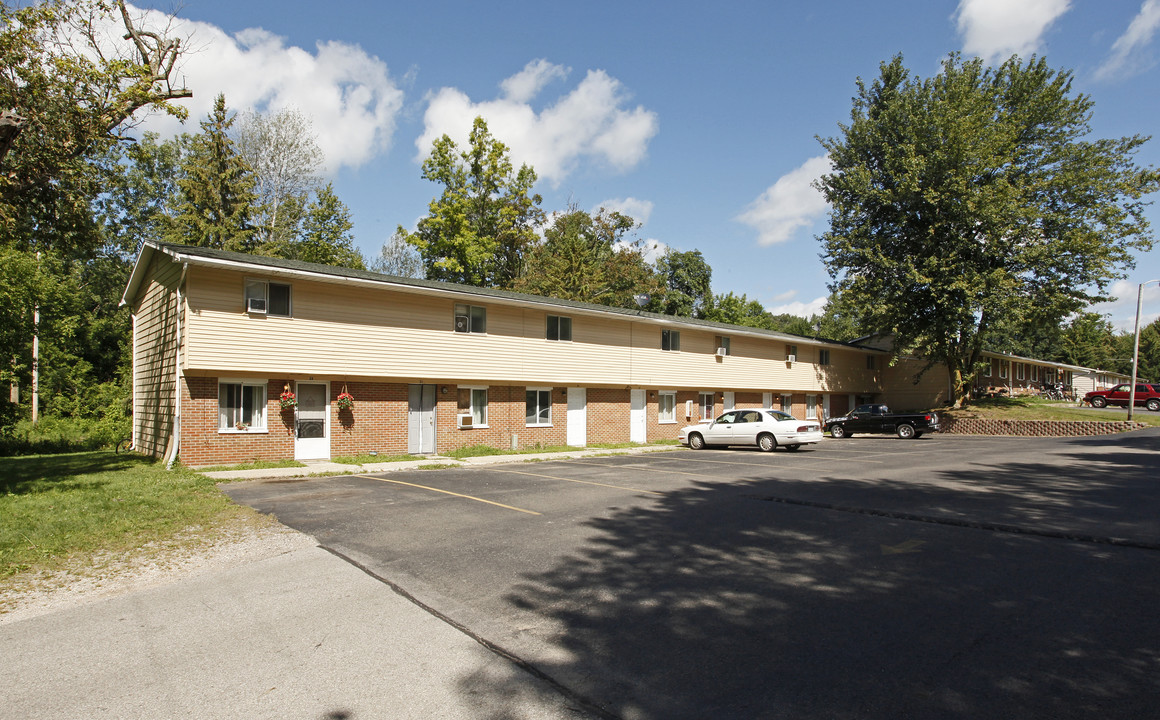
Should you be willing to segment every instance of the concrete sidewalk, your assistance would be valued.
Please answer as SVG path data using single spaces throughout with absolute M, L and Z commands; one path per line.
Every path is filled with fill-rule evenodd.
M 208 477 L 217 480 L 244 480 L 303 477 L 322 475 L 346 475 L 411 470 L 430 465 L 457 465 L 467 467 L 493 464 L 581 458 L 594 456 L 629 455 L 683 449 L 681 445 L 650 445 L 630 448 L 606 449 L 595 449 L 529 454 L 492 455 L 466 458 L 461 460 L 443 456 L 430 456 L 419 460 L 362 464 L 358 465 L 341 464 L 327 461 L 305 461 L 305 467 L 295 467 L 216 471 L 202 473 Z
M 236 567 L 0 625 L 0 652 L 5 668 L 0 677 L 0 715 L 22 719 L 221 718 L 320 719 L 427 718 L 539 720 L 592 717 L 560 691 L 394 592 L 390 587 L 304 538 L 290 551 Z

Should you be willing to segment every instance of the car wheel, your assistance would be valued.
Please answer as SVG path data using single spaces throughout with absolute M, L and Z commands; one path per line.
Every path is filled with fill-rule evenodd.
M 833 438 L 841 439 L 842 438 L 847 437 L 848 434 L 843 426 L 839 425 L 835 425 L 830 427 L 830 433 Z
M 911 439 L 916 436 L 914 426 L 907 424 L 897 425 L 896 432 L 899 438 L 904 439 Z
M 791 445 L 784 446 L 787 451 L 797 451 L 801 449 L 801 445 L 795 444 Z
M 697 450 L 703 449 L 705 446 L 704 438 L 698 433 L 693 433 L 689 435 L 688 442 L 690 449 Z
M 772 452 L 777 446 L 777 442 L 773 435 L 766 433 L 764 433 L 757 438 L 757 445 L 762 452 Z
M 1160 411 L 1160 399 L 1149 399 L 1146 403 L 1147 409 L 1154 412 Z
M 1107 403 L 1106 398 L 1100 396 L 1096 396 L 1091 399 L 1091 405 L 1095 408 L 1102 408 L 1106 407 Z

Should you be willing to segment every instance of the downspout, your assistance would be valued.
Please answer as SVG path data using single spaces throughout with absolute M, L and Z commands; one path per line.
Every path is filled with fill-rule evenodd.
M 176 315 L 175 352 L 175 386 L 173 432 L 173 437 L 170 454 L 166 463 L 166 469 L 171 470 L 178 456 L 180 448 L 181 426 L 181 380 L 182 376 L 181 367 L 182 329 L 181 321 L 183 310 L 183 289 L 188 269 L 188 263 L 183 263 L 182 272 L 176 289 L 177 309 Z

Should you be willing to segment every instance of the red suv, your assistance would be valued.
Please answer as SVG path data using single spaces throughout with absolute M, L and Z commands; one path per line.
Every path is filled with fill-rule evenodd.
M 1108 405 L 1116 405 L 1126 407 L 1129 401 L 1131 385 L 1125 382 L 1108 390 L 1101 390 L 1085 393 L 1084 400 L 1096 408 L 1102 408 Z M 1151 411 L 1160 411 L 1160 384 L 1149 384 L 1137 383 L 1135 397 L 1135 405 L 1142 405 Z

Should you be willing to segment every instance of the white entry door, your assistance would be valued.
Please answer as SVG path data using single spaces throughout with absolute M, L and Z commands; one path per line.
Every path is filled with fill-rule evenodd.
M 435 439 L 436 421 L 436 386 L 431 384 L 411 384 L 409 388 L 408 437 L 408 453 L 413 454 L 434 454 L 436 445 Z
M 587 413 L 586 402 L 586 389 L 569 387 L 567 391 L 568 406 L 567 411 L 567 442 L 568 446 L 584 447 L 587 443 L 586 417 Z
M 725 391 L 724 394 L 724 410 L 727 411 L 735 409 L 735 393 L 732 391 Z
M 330 443 L 328 402 L 329 394 L 329 383 L 319 383 L 297 382 L 298 405 L 296 416 L 295 449 L 295 458 L 300 460 L 315 459 L 326 459 L 330 457 Z
M 647 442 L 646 390 L 642 389 L 631 389 L 630 394 L 630 442 L 643 443 Z

